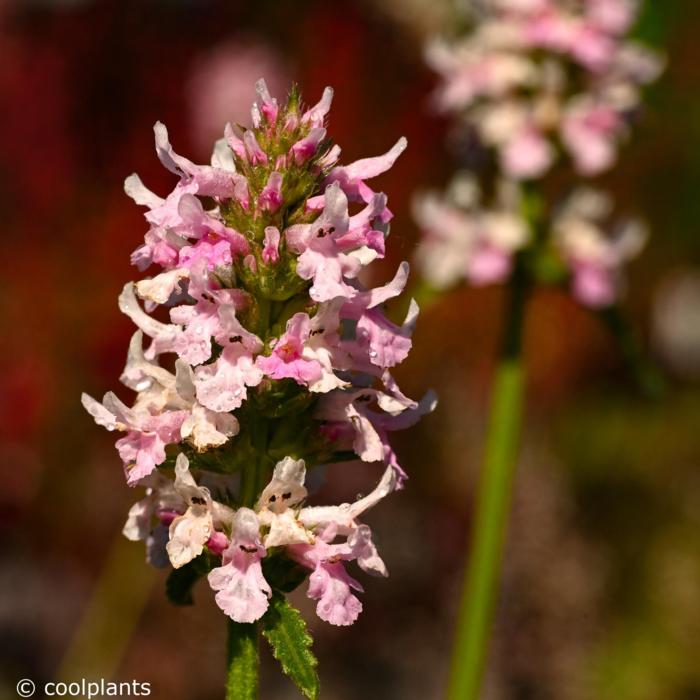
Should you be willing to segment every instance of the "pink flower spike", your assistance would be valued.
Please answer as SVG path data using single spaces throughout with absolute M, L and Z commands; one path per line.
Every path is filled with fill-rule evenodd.
M 148 230 L 131 260 L 141 268 L 161 265 L 123 288 L 118 307 L 136 324 L 120 381 L 135 395 L 128 406 L 110 392 L 99 402 L 85 395 L 82 404 L 98 424 L 120 433 L 116 446 L 129 484 L 143 486 L 147 493 L 131 509 L 122 531 L 127 538 L 144 542 L 149 563 L 178 570 L 205 559 L 217 606 L 236 623 L 249 624 L 266 617 L 273 591 L 265 578 L 267 553 L 301 564 L 310 578 L 308 591 L 321 618 L 338 627 L 354 623 L 363 607 L 356 592 L 363 590 L 346 569 L 349 561 L 371 575 L 387 575 L 369 529 L 357 518 L 398 487 L 406 477 L 388 441 L 390 431 L 412 425 L 426 409 L 403 395 L 387 370 L 406 357 L 418 307 L 412 301 L 404 324 L 389 321 L 380 305 L 404 290 L 409 268 L 403 263 L 392 281 L 373 289 L 368 265 L 384 255 L 391 216 L 385 195 L 373 191 L 365 181 L 387 170 L 407 145 L 402 138 L 386 154 L 340 167 L 340 149 L 327 138 L 326 123 L 334 92 L 327 87 L 318 103 L 306 110 L 295 88 L 279 106 L 263 79 L 257 81 L 251 128 L 226 126 L 206 165 L 199 165 L 175 153 L 164 124 L 155 124 L 156 155 L 177 181 L 165 198 L 151 192 L 135 174 L 127 178 L 124 191 L 144 209 Z M 338 505 L 307 505 L 306 464 L 300 453 L 316 465 L 351 452 L 367 463 L 383 463 L 381 480 L 364 495 Z M 251 459 L 265 446 L 249 443 L 250 425 L 269 416 L 290 413 L 300 429 L 272 435 L 269 450 L 276 462 L 269 484 L 247 495 L 245 482 L 217 467 L 218 458 L 248 445 Z
M 283 181 L 283 177 L 281 173 L 277 171 L 273 171 L 270 175 L 267 183 L 260 194 L 258 202 L 259 206 L 262 210 L 274 213 L 278 210 L 282 203 L 282 199 L 281 190 Z
M 258 143 L 254 133 L 252 130 L 247 130 L 243 136 L 243 141 L 249 161 L 253 165 L 266 165 L 268 161 L 268 155 L 263 151 Z
M 291 147 L 290 151 L 296 164 L 301 165 L 313 157 L 317 150 L 319 145 L 326 135 L 326 129 L 321 127 L 312 128 L 308 135 L 297 142 Z
M 275 263 L 279 261 L 279 252 L 280 234 L 279 230 L 275 227 L 270 226 L 265 228 L 264 239 L 264 245 L 262 253 L 262 258 L 265 263 L 270 264 Z

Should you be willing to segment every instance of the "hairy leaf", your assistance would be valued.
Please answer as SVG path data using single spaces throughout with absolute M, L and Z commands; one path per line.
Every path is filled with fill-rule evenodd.
M 291 605 L 282 594 L 275 592 L 270 602 L 269 609 L 261 620 L 263 634 L 272 648 L 272 653 L 280 663 L 283 670 L 294 682 L 302 693 L 310 700 L 318 698 L 320 687 L 316 669 L 317 661 L 311 650 L 312 639 L 298 610 Z

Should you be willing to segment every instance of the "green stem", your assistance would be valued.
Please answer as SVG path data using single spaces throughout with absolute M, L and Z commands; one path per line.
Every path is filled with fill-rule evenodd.
M 247 446 L 247 458 L 242 465 L 239 498 L 240 505 L 250 508 L 254 508 L 261 493 L 270 476 L 270 458 L 268 454 L 269 440 L 269 424 L 265 417 L 259 415 L 254 404 L 252 410 L 247 411 L 245 415 L 245 427 L 249 442 Z
M 476 503 L 470 550 L 471 554 L 466 573 L 454 647 L 448 693 L 448 700 L 477 700 L 484 670 L 493 619 L 516 462 L 522 415 L 524 374 L 522 359 L 522 338 L 529 283 L 521 262 L 518 262 L 509 286 L 505 330 L 493 392 L 486 446 Z
M 257 700 L 258 696 L 259 661 L 258 638 L 258 623 L 248 624 L 238 623 L 228 620 L 228 647 L 227 652 L 228 670 L 226 688 L 226 700 Z

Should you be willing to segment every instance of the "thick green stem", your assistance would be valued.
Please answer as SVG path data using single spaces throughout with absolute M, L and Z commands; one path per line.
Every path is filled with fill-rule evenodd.
M 522 339 L 528 288 L 526 273 L 519 263 L 510 281 L 505 330 L 493 392 L 485 453 L 477 496 L 471 541 L 470 554 L 457 626 L 448 692 L 448 700 L 477 700 L 483 675 L 494 614 L 503 549 L 512 492 L 522 415 L 524 374 L 522 360 Z
M 226 700 L 258 700 L 259 661 L 258 638 L 258 623 L 246 624 L 238 623 L 228 620 L 228 640 L 227 657 L 228 669 L 226 687 Z

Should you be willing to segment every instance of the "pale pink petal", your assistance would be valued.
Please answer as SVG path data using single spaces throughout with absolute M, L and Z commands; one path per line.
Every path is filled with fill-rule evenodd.
M 389 170 L 407 147 L 407 140 L 402 136 L 391 149 L 381 156 L 367 158 L 356 161 L 349 165 L 339 167 L 330 173 L 328 181 L 331 182 L 337 179 L 341 181 L 346 178 L 348 182 L 355 182 L 373 178 Z
M 357 597 L 353 594 L 351 588 L 362 592 L 362 588 L 358 582 L 348 575 L 341 563 L 320 563 L 309 578 L 308 598 L 318 600 L 316 611 L 319 617 L 323 620 L 337 626 L 347 626 L 354 623 L 362 610 L 362 604 Z
M 319 102 L 304 113 L 301 119 L 302 123 L 309 123 L 316 127 L 322 127 L 326 116 L 330 110 L 334 93 L 332 87 L 326 87 Z
M 232 345 L 224 349 L 219 357 L 214 363 L 198 367 L 195 372 L 195 382 L 197 398 L 201 404 L 210 409 L 218 412 L 231 411 L 241 406 L 247 395 L 247 387 L 259 384 L 264 374 L 255 364 L 252 358 L 244 348 Z
M 317 150 L 319 145 L 326 135 L 326 128 L 317 127 L 313 129 L 303 138 L 291 146 L 290 151 L 295 163 L 300 166 L 314 156 Z

